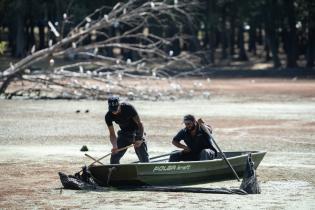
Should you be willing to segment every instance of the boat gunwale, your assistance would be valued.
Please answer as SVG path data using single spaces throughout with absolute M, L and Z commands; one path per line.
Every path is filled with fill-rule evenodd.
M 147 162 L 141 163 L 143 162 L 136 163 L 132 163 L 114 164 L 94 165 L 90 166 L 91 167 L 102 167 L 107 166 L 105 167 L 110 167 L 121 166 L 119 167 L 128 166 L 137 166 L 156 165 L 169 165 L 178 164 L 182 165 L 187 164 L 195 164 L 199 163 L 203 164 L 217 162 L 225 160 L 222 158 L 215 158 L 217 159 L 210 160 L 192 161 L 171 162 Z M 264 155 L 268 152 L 266 151 L 234 151 L 237 152 L 248 152 L 247 154 L 243 154 L 231 157 L 227 157 L 228 160 L 232 160 L 248 156 L 249 153 L 256 156 L 257 155 Z

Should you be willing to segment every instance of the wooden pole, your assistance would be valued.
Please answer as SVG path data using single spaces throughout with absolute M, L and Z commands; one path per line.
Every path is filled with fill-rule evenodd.
M 88 158 L 89 157 L 95 161 L 88 166 L 90 166 L 96 163 L 97 162 L 103 165 L 105 165 L 100 162 L 100 160 L 101 160 L 107 157 L 112 154 L 112 153 L 113 152 L 109 153 L 98 159 L 95 159 L 90 156 L 91 155 L 85 154 Z M 119 152 L 127 149 L 135 145 L 133 144 L 129 145 L 128 146 L 117 149 L 116 153 L 117 152 Z
M 96 163 L 97 162 L 101 164 L 101 165 L 105 165 L 104 164 L 91 156 L 89 154 L 85 153 L 85 156 L 90 158 L 91 159 L 95 161 L 92 163 Z
M 109 153 L 98 159 L 94 158 L 88 154 L 86 153 L 85 152 L 85 156 L 90 158 L 91 159 L 95 161 L 93 162 L 89 165 L 88 166 L 88 167 L 96 163 L 97 162 L 101 164 L 101 165 L 105 165 L 101 162 L 99 161 L 103 159 L 106 157 L 107 157 L 112 154 L 112 153 L 113 152 Z M 129 148 L 133 146 L 134 146 L 134 144 L 130 144 L 132 145 L 129 145 L 125 147 L 120 148 L 115 152 L 119 152 Z M 78 173 L 82 172 L 83 170 L 82 168 Z

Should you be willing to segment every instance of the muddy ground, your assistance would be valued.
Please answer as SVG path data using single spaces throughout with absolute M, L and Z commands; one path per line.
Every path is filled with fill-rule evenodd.
M 175 149 L 170 143 L 173 136 L 182 126 L 181 119 L 184 114 L 192 113 L 201 118 L 214 127 L 214 137 L 223 150 L 266 150 L 267 154 L 257 171 L 263 194 L 246 196 L 236 195 L 182 193 L 114 191 L 113 190 L 89 191 L 60 190 L 61 185 L 57 172 L 62 171 L 70 175 L 79 170 L 81 166 L 92 162 L 80 151 L 81 145 L 87 145 L 90 150 L 89 154 L 95 157 L 100 157 L 109 152 L 111 147 L 104 121 L 104 115 L 107 108 L 105 101 L 69 101 L 63 100 L 47 101 L 25 100 L 0 100 L 0 209 L 133 209 L 210 209 L 315 209 L 315 82 L 311 80 L 300 80 L 296 78 L 291 80 L 251 79 L 225 80 L 182 80 L 178 81 L 185 90 L 198 86 L 200 93 L 209 92 L 205 97 L 200 96 L 195 99 L 188 99 L 168 101 L 131 101 L 137 109 L 144 124 L 148 139 L 149 152 L 152 157 Z M 240 184 L 236 180 L 199 185 L 203 187 L 219 187 L 238 188 Z M 127 163 L 136 160 L 136 156 L 130 148 L 121 161 Z M 138 84 L 139 82 L 130 81 L 130 84 Z M 157 84 L 162 89 L 164 84 Z

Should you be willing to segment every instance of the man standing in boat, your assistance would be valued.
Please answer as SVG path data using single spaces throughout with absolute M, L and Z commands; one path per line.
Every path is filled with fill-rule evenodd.
M 185 128 L 181 129 L 173 139 L 172 144 L 179 148 L 183 149 L 181 152 L 173 154 L 170 157 L 169 162 L 190 161 L 209 160 L 214 159 L 217 155 L 217 150 L 213 147 L 211 137 L 201 128 L 193 115 L 185 115 L 183 121 L 184 125 L 185 123 Z M 207 128 L 212 134 L 212 128 L 208 125 Z M 181 143 L 182 139 L 185 144 Z
M 147 152 L 147 145 L 144 138 L 144 129 L 142 123 L 136 110 L 131 104 L 125 102 L 121 103 L 119 101 L 119 97 L 115 96 L 108 97 L 108 111 L 105 116 L 105 121 L 107 125 L 109 131 L 111 144 L 112 144 L 112 154 L 110 160 L 110 164 L 119 164 L 121 159 L 125 153 L 127 149 L 119 151 L 119 149 L 133 144 L 136 153 L 138 157 L 140 162 L 149 162 L 149 156 Z M 117 138 L 115 132 L 113 125 L 113 121 L 119 125 L 120 129 L 117 133 Z

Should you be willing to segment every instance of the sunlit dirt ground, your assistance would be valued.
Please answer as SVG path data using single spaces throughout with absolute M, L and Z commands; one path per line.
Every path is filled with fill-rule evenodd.
M 94 157 L 100 157 L 110 152 L 111 147 L 104 121 L 104 115 L 107 110 L 106 101 L 70 101 L 0 100 L 0 209 L 54 209 L 58 208 L 71 209 L 129 209 L 133 208 L 142 209 L 223 209 L 314 209 L 315 191 L 315 82 L 311 80 L 301 80 L 294 78 L 290 80 L 250 79 L 226 80 L 187 79 L 176 81 L 186 91 L 194 90 L 191 98 L 162 101 L 130 101 L 138 111 L 146 130 L 150 155 L 153 156 L 169 152 L 175 149 L 171 144 L 171 139 L 182 126 L 181 121 L 183 115 L 190 113 L 202 118 L 214 128 L 214 137 L 223 151 L 251 150 L 264 150 L 268 152 L 257 171 L 263 194 L 246 196 L 213 194 L 117 191 L 105 189 L 101 191 L 84 191 L 60 190 L 61 184 L 57 173 L 61 171 L 71 175 L 78 171 L 80 167 L 91 162 L 79 149 L 86 144 L 91 151 L 87 152 Z M 219 187 L 238 188 L 240 183 L 234 180 L 222 182 L 198 185 L 204 187 Z M 129 149 L 121 162 L 127 163 L 137 159 L 133 150 Z M 150 87 L 165 88 L 175 81 L 155 81 Z M 126 81 L 127 84 L 148 87 L 139 81 Z M 109 159 L 105 159 L 103 163 L 108 163 Z

